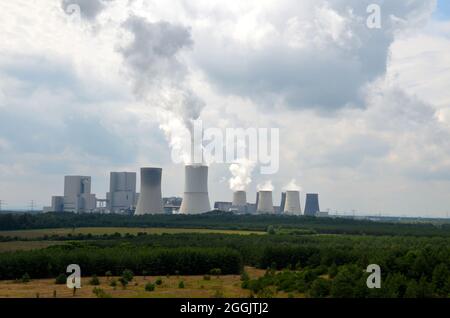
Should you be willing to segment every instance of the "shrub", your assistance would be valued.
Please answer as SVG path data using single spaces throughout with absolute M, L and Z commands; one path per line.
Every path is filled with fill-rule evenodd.
M 117 281 L 116 280 L 112 280 L 110 283 L 111 288 L 112 287 L 116 287 L 117 285 Z
M 126 280 L 127 282 L 131 282 L 132 281 L 134 277 L 134 273 L 130 270 L 126 269 L 127 270 L 124 270 L 122 274 L 122 278 Z
M 151 292 L 155 290 L 155 284 L 151 283 L 147 283 L 145 286 L 145 291 Z
M 185 285 L 183 281 L 180 281 L 178 285 L 178 288 L 182 289 L 185 288 Z
M 100 285 L 100 281 L 96 275 L 93 275 L 89 282 L 90 285 L 96 286 Z
M 126 290 L 126 288 L 128 284 L 128 280 L 124 279 L 126 278 L 121 277 L 119 280 L 119 281 L 121 284 L 124 290 L 125 288 Z
M 316 298 L 323 298 L 329 296 L 331 287 L 331 282 L 322 278 L 317 278 L 312 284 L 309 293 L 311 297 Z
M 158 278 L 155 282 L 155 284 L 159 286 L 162 285 L 163 282 L 161 278 Z
M 206 281 L 210 281 L 211 280 L 211 276 L 209 275 L 204 275 L 203 279 Z
M 210 270 L 210 274 L 213 275 L 220 276 L 222 274 L 222 270 L 219 268 L 215 268 Z
M 103 289 L 96 287 L 93 289 L 93 293 L 99 298 L 112 298 L 112 296 L 106 293 Z
M 243 271 L 241 275 L 241 279 L 240 277 L 241 281 L 242 281 L 244 282 L 249 280 L 250 279 L 249 274 L 245 271 Z
M 66 284 L 67 280 L 67 278 L 65 274 L 61 274 L 57 276 L 55 280 L 55 284 L 59 285 L 63 285 Z
M 25 273 L 20 280 L 22 283 L 27 283 L 31 281 L 29 280 L 31 280 L 29 275 L 27 274 L 29 273 Z

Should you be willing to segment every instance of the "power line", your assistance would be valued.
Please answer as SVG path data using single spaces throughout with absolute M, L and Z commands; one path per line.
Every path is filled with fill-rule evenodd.
M 34 212 L 35 205 L 35 201 L 33 200 L 31 200 L 30 203 L 30 212 Z
M 1 200 L 0 201 L 0 211 L 2 211 L 2 207 L 7 205 L 6 202 L 7 201 Z

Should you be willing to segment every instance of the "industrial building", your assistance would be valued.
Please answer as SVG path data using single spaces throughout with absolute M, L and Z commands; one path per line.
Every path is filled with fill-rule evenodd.
M 135 215 L 154 214 L 164 214 L 161 186 L 162 178 L 162 168 L 141 168 L 141 188 L 138 203 L 136 208 Z
M 283 209 L 283 213 L 294 215 L 301 215 L 302 211 L 301 212 L 300 196 L 300 192 L 298 191 L 287 191 L 285 195 L 285 203 Z
M 211 211 L 211 208 L 208 191 L 208 167 L 203 165 L 187 165 L 185 168 L 185 187 L 183 199 L 182 204 L 180 209 L 180 213 L 185 214 L 199 214 Z
M 136 187 L 136 173 L 132 172 L 110 172 L 110 191 L 106 194 L 107 210 L 111 213 L 116 213 L 128 211 L 132 210 L 136 205 L 137 200 Z
M 257 214 L 274 214 L 275 212 L 274 206 L 273 204 L 272 191 L 259 191 L 258 194 Z
M 319 195 L 317 194 L 307 194 L 306 196 L 305 211 L 305 215 L 308 216 L 315 216 L 320 212 L 319 203 Z

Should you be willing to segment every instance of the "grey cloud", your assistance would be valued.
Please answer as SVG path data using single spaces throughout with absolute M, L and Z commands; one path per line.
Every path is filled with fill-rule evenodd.
M 324 111 L 334 111 L 345 106 L 364 107 L 364 91 L 367 84 L 384 75 L 386 71 L 390 45 L 393 41 L 395 32 L 402 28 L 418 26 L 423 23 L 432 11 L 435 0 L 388 1 L 360 0 L 342 0 L 338 1 L 315 1 L 316 5 L 326 5 L 340 15 L 345 21 L 342 41 L 334 41 L 330 38 L 319 46 L 315 46 L 312 41 L 308 47 L 297 48 L 287 45 L 286 40 L 278 35 L 273 36 L 270 43 L 257 48 L 234 44 L 230 38 L 222 40 L 206 30 L 202 35 L 201 41 L 197 40 L 195 56 L 197 64 L 202 68 L 213 82 L 225 93 L 251 97 L 259 104 L 271 106 L 280 101 L 294 108 L 314 108 Z M 373 3 L 380 3 L 382 12 L 382 28 L 378 30 L 366 28 L 366 20 L 368 15 L 366 11 L 367 6 Z M 273 17 L 273 24 L 281 34 L 286 31 L 286 20 L 290 17 L 285 15 L 283 23 Z M 291 16 L 295 16 L 301 8 L 299 3 L 292 1 L 283 1 L 283 5 L 291 7 Z M 317 17 L 303 17 L 311 19 L 313 27 L 307 35 L 313 39 L 320 30 L 313 28 Z M 404 24 L 393 21 L 392 16 L 405 20 Z
M 126 63 L 132 71 L 136 83 L 140 89 L 146 86 L 150 86 L 157 82 L 162 82 L 173 79 L 177 80 L 185 75 L 186 71 L 185 67 L 177 60 L 177 54 L 184 48 L 191 47 L 193 43 L 189 29 L 163 21 L 161 22 L 152 23 L 140 17 L 132 16 L 124 23 L 124 27 L 131 32 L 134 38 L 130 44 L 120 49 Z
M 81 17 L 92 21 L 98 16 L 105 7 L 106 3 L 114 1 L 115 0 L 62 0 L 61 4 L 64 11 L 68 14 L 72 14 L 74 12 L 70 12 L 70 5 L 79 5 Z

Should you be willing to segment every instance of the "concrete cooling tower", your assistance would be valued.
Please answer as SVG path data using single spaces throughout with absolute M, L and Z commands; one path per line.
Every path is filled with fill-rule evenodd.
M 275 213 L 273 203 L 272 195 L 272 191 L 259 191 L 259 195 L 257 209 L 257 213 L 262 214 L 271 214 Z
M 185 214 L 199 214 L 211 211 L 211 207 L 209 199 L 208 190 L 208 167 L 199 165 L 189 165 L 185 167 L 185 190 L 183 199 L 180 210 L 180 213 Z
M 319 199 L 318 194 L 307 194 L 306 199 L 305 209 L 305 213 L 304 214 L 308 216 L 315 216 L 320 212 L 319 203 Z
M 236 211 L 240 213 L 247 213 L 247 201 L 246 192 L 244 191 L 237 191 L 233 193 L 232 210 Z
M 161 190 L 162 168 L 141 168 L 141 190 L 135 214 L 137 215 L 152 214 L 162 214 L 164 213 Z
M 284 213 L 289 214 L 297 215 L 301 215 L 300 195 L 300 191 L 287 191 L 286 194 L 286 199 L 284 209 Z

